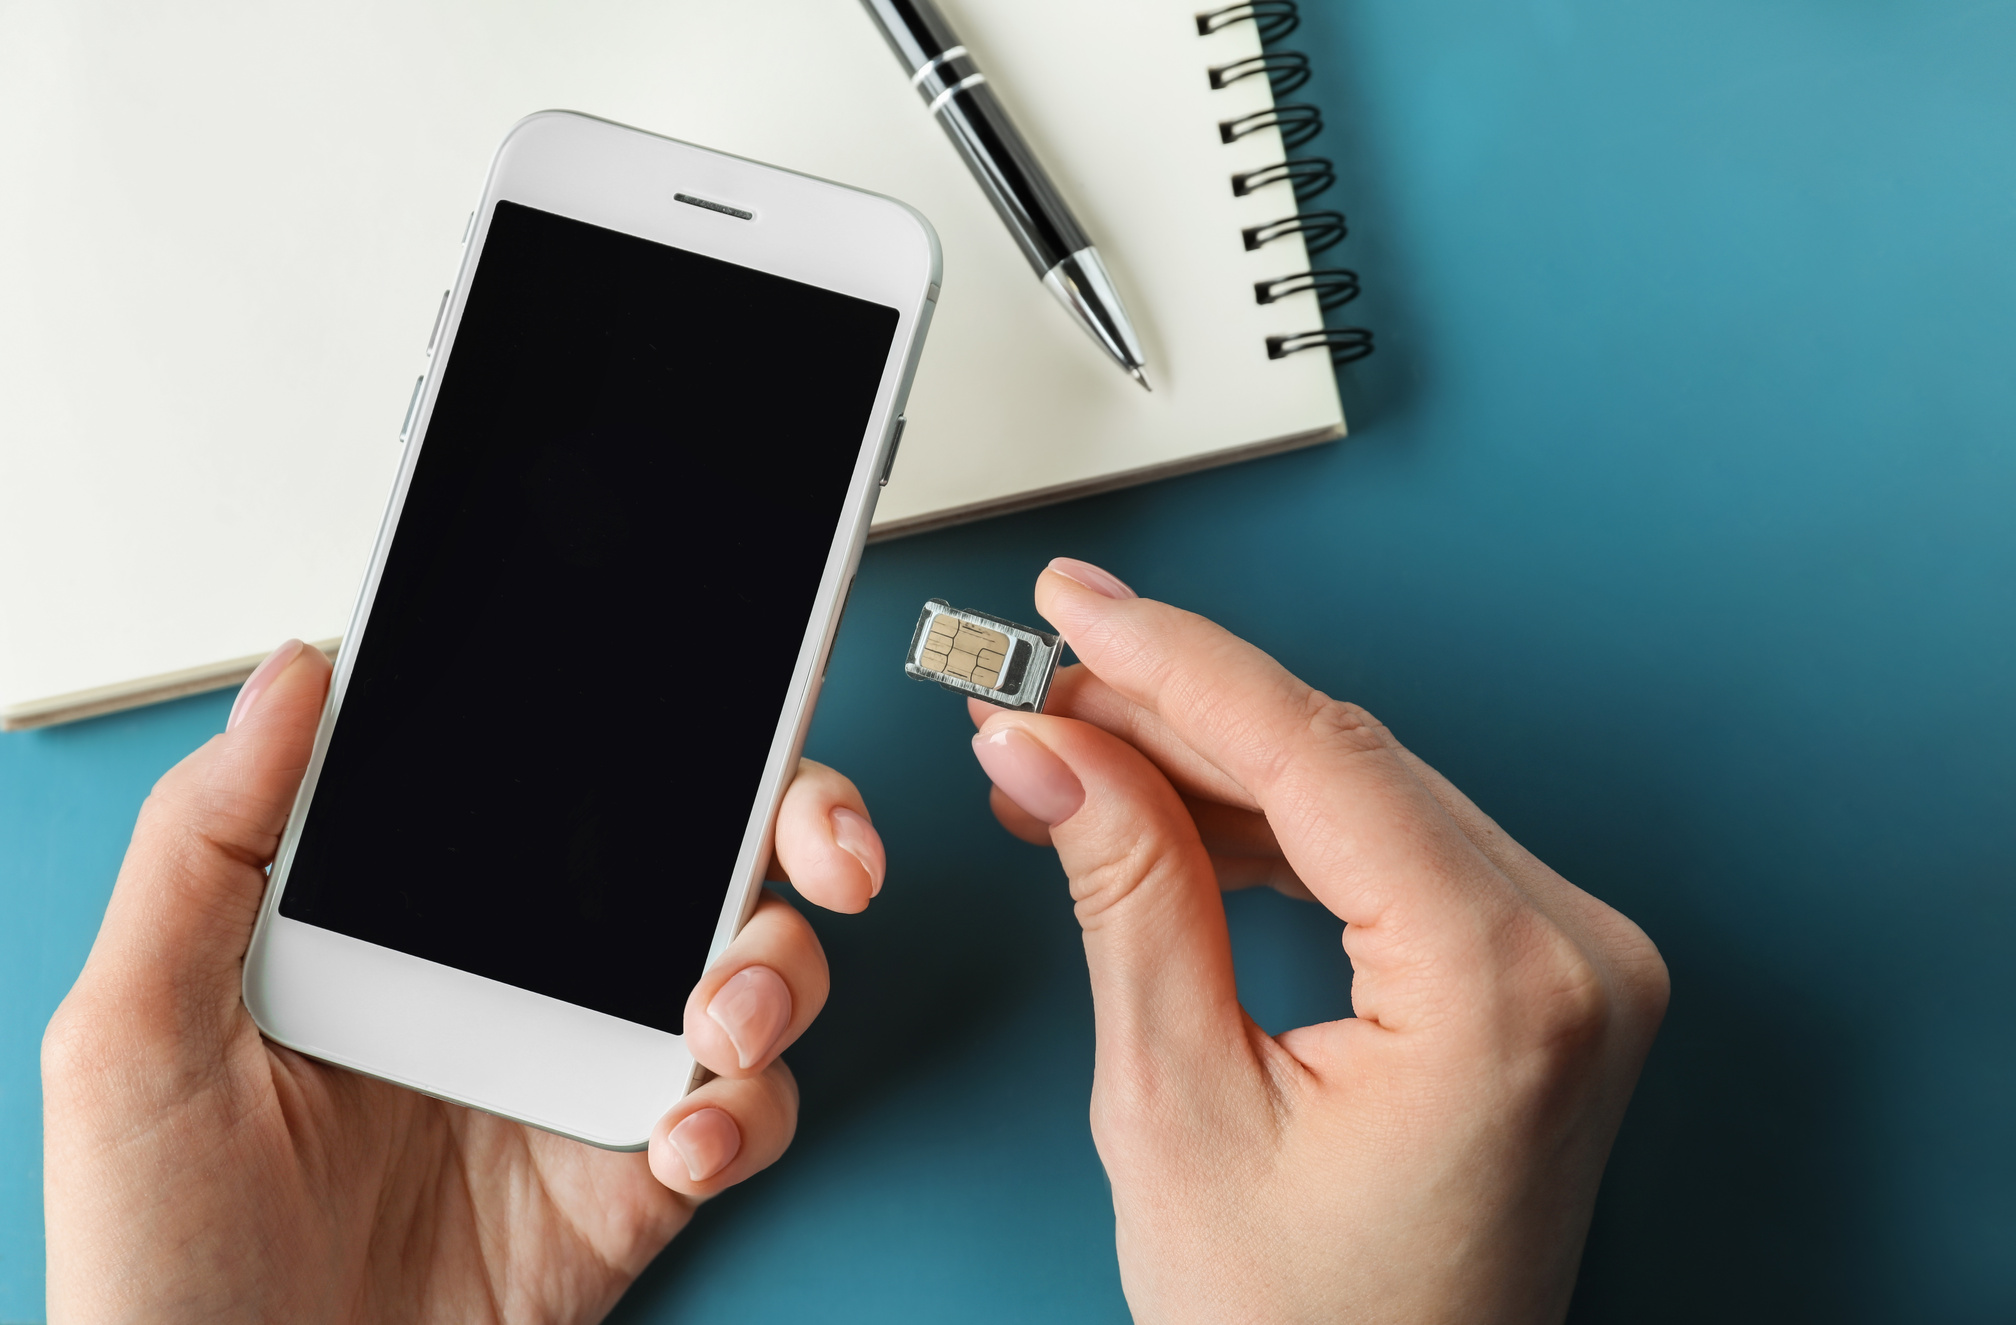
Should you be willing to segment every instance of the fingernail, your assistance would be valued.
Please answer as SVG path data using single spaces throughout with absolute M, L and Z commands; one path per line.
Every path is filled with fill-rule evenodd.
M 835 843 L 858 861 L 870 878 L 870 897 L 878 895 L 883 883 L 886 867 L 886 854 L 878 834 L 866 818 L 846 807 L 836 807 L 830 812 Z
M 1049 563 L 1047 569 L 1072 580 L 1104 596 L 1114 599 L 1136 599 L 1139 595 L 1117 577 L 1101 568 L 1086 562 L 1070 558 L 1056 558 Z
M 732 977 L 719 989 L 707 1006 L 707 1014 L 724 1030 L 737 1050 L 740 1066 L 746 1070 L 763 1060 L 791 1020 L 792 1000 L 788 987 L 778 974 L 765 966 L 749 966 Z
M 305 646 L 299 639 L 290 639 L 274 650 L 254 671 L 243 684 L 227 720 L 227 732 L 235 728 L 244 717 L 248 716 L 261 695 Z
M 717 1108 L 706 1108 L 689 1115 L 671 1129 L 668 1139 L 686 1166 L 692 1181 L 703 1181 L 719 1172 L 730 1163 L 739 1151 L 742 1141 L 738 1126 L 725 1111 Z
M 1047 747 L 1018 727 L 1009 726 L 973 737 L 974 754 L 992 782 L 1021 808 L 1048 825 L 1057 825 L 1072 816 L 1084 802 L 1084 787 L 1070 768 Z

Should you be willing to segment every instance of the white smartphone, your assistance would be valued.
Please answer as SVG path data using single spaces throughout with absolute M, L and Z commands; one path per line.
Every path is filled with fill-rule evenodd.
M 498 150 L 407 421 L 406 451 L 244 967 L 244 1001 L 268 1038 L 325 1061 L 611 1149 L 637 1149 L 697 1075 L 681 1036 L 686 996 L 759 899 L 778 804 L 795 766 L 938 291 L 939 243 L 925 218 L 894 200 L 575 114 L 553 112 L 521 121 Z

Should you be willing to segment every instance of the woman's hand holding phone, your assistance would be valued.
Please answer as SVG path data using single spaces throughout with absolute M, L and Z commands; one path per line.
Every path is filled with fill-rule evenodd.
M 1084 662 L 1060 675 L 1044 716 L 973 705 L 976 754 L 995 784 L 995 813 L 1019 837 L 1056 846 L 1083 926 L 1098 1029 L 1092 1131 L 1112 1184 L 1123 1285 L 1138 1322 L 1545 1322 L 1565 1314 L 1601 1170 L 1667 1001 L 1667 973 L 1656 949 L 1635 924 L 1545 867 L 1364 711 L 1311 690 L 1264 653 L 1199 616 L 1144 599 L 1098 568 L 1061 560 L 1038 579 L 1035 604 Z M 1239 1007 L 1220 889 L 1264 882 L 1317 901 L 1343 922 L 1356 1017 L 1268 1036 Z
M 265 663 L 242 690 L 228 729 L 166 774 L 148 799 L 88 964 L 49 1027 L 43 1046 L 49 1311 L 52 1320 L 311 1320 L 329 1318 L 598 1320 L 704 1199 L 772 1164 L 793 1138 L 797 1090 L 778 1054 L 809 1026 L 827 998 L 828 972 L 816 937 L 796 910 L 770 894 L 688 1000 L 685 1037 L 694 1057 L 718 1075 L 664 1115 L 645 1154 L 609 1153 L 322 1064 L 264 1040 L 240 1000 L 240 969 L 271 861 L 307 763 L 330 672 L 319 652 L 290 642 Z M 785 796 L 775 840 L 779 872 L 812 902 L 846 913 L 863 910 L 883 880 L 883 848 L 850 781 L 808 760 Z

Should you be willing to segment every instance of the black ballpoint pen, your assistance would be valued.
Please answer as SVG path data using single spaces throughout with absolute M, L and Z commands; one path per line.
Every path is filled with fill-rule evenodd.
M 934 115 L 938 119 L 1037 273 L 1070 313 L 1139 384 L 1148 387 L 1138 340 L 1097 251 L 1013 125 L 965 48 L 931 0 L 862 0 Z

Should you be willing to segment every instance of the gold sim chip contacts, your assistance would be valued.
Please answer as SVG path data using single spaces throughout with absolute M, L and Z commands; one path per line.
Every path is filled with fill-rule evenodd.
M 1061 651 L 1057 636 L 985 614 L 953 607 L 943 599 L 931 599 L 922 610 L 906 658 L 905 673 L 913 679 L 935 682 L 945 688 L 1008 708 L 1033 712 L 1042 711 Z

